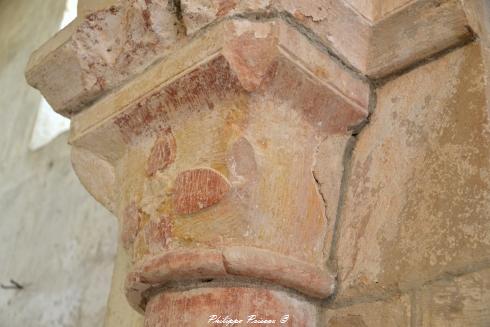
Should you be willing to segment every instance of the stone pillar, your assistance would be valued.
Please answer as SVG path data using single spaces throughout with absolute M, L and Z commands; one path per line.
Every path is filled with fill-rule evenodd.
M 479 36 L 485 58 L 488 62 L 488 8 L 484 1 L 434 0 L 425 1 L 285 0 L 249 1 L 196 0 L 170 1 L 161 0 L 81 0 L 79 10 L 81 16 L 32 55 L 26 74 L 28 82 L 40 90 L 56 111 L 72 119 L 71 138 L 73 167 L 86 189 L 120 220 L 121 244 L 113 285 L 124 279 L 124 290 L 128 303 L 145 318 L 145 327 L 170 326 L 201 326 L 221 322 L 273 321 L 288 326 L 317 326 L 327 323 L 320 304 L 336 291 L 336 260 L 341 270 L 354 271 L 354 263 L 343 267 L 342 262 L 361 260 L 365 265 L 379 259 L 373 251 L 360 259 L 349 243 L 352 238 L 372 240 L 380 236 L 364 223 L 356 224 L 355 232 L 344 228 L 335 234 L 337 213 L 344 169 L 344 155 L 353 136 L 367 120 L 368 105 L 376 106 L 376 94 L 392 80 L 451 51 L 475 41 L 475 31 Z M 364 201 L 359 196 L 370 191 L 370 176 L 377 176 L 376 160 L 369 152 L 367 163 L 357 167 L 354 177 L 367 176 L 364 189 L 353 188 L 346 198 Z M 381 96 L 377 107 L 395 109 L 399 98 L 394 95 L 387 101 Z M 109 326 L 137 326 L 119 310 L 119 322 L 109 322 Z M 362 274 L 351 275 L 365 293 L 370 280 Z M 363 221 L 368 212 L 363 203 L 359 207 Z M 389 160 L 383 160 L 383 169 L 394 169 Z M 390 120 L 379 119 L 382 132 Z M 357 318 L 348 316 L 345 321 L 356 324 Z M 366 309 L 376 319 L 385 317 Z M 339 273 L 340 287 L 346 278 Z M 383 153 L 393 145 L 379 147 Z M 396 120 L 399 113 L 393 110 L 392 118 Z
M 263 22 L 234 19 L 221 21 L 194 38 L 180 41 L 177 30 L 158 34 L 157 18 L 148 20 L 153 32 L 139 32 L 136 25 L 128 24 L 133 30 L 118 30 L 106 16 L 118 21 L 119 7 L 112 7 L 104 12 L 90 15 L 74 35 L 61 56 L 73 51 L 79 53 L 81 65 L 72 66 L 80 71 L 83 87 L 77 92 L 59 94 L 57 89 L 46 90 L 45 94 L 72 116 L 71 138 L 73 166 L 82 183 L 93 196 L 120 219 L 121 240 L 132 261 L 125 288 L 129 303 L 145 316 L 145 326 L 203 326 L 210 320 L 231 319 L 282 320 L 288 326 L 315 326 L 317 317 L 316 301 L 330 296 L 335 288 L 335 273 L 327 267 L 342 172 L 341 159 L 349 136 L 366 118 L 369 99 L 369 84 L 317 47 L 305 36 L 281 20 L 273 19 Z M 332 164 L 325 166 L 329 188 L 327 192 L 322 192 L 313 172 L 323 143 Z M 145 39 L 153 37 L 155 44 L 141 43 L 142 53 L 122 58 L 117 39 L 127 37 Z M 169 56 L 149 66 L 141 60 L 151 58 L 158 49 L 169 52 Z M 27 76 L 33 84 L 55 75 L 35 73 Z M 155 17 L 158 8 L 145 8 L 143 17 Z M 114 87 L 113 91 L 98 100 L 104 89 Z M 108 66 L 104 56 L 113 61 L 113 67 Z M 68 76 L 68 83 L 78 77 Z
M 342 157 L 348 134 L 366 118 L 369 93 L 368 85 L 311 44 L 303 35 L 280 21 L 258 22 L 232 20 L 220 23 L 202 35 L 177 49 L 169 59 L 158 63 L 120 89 L 110 94 L 87 109 L 72 117 L 71 143 L 73 147 L 73 165 L 81 181 L 91 194 L 120 218 L 122 243 L 132 257 L 133 265 L 126 281 L 127 298 L 133 307 L 146 315 L 146 326 L 201 326 L 213 317 L 244 319 L 249 315 L 268 320 L 285 318 L 288 325 L 314 326 L 316 319 L 314 300 L 327 298 L 335 289 L 335 276 L 326 266 L 333 229 L 334 215 L 328 218 L 325 203 L 336 206 L 343 168 L 331 164 L 331 195 L 321 193 L 313 172 L 321 142 L 336 144 L 327 155 L 333 158 Z

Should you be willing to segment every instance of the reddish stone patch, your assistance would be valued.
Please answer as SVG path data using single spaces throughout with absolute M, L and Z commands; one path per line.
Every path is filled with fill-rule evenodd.
M 175 161 L 176 153 L 176 142 L 172 132 L 170 128 L 166 128 L 163 132 L 157 139 L 154 144 L 147 162 L 146 171 L 147 176 L 152 176 L 158 171 L 162 171 Z
M 239 93 L 241 89 L 240 84 L 236 76 L 230 68 L 224 57 L 219 57 L 207 63 L 200 66 L 179 79 L 165 86 L 139 101 L 123 113 L 119 115 L 115 118 L 114 122 L 120 129 L 123 135 L 124 140 L 129 143 L 135 136 L 143 135 L 151 135 L 152 133 L 161 131 L 160 125 L 165 124 L 169 119 L 169 112 L 179 111 L 184 112 L 194 112 L 203 108 L 208 107 L 211 111 L 215 102 L 235 96 Z
M 219 0 L 218 2 L 218 6 L 217 17 L 221 17 L 226 15 L 227 14 L 236 7 L 236 1 L 232 0 Z
M 277 40 L 272 37 L 268 37 L 257 39 L 253 33 L 249 32 L 238 37 L 227 43 L 224 49 L 224 54 L 241 83 L 244 89 L 251 92 L 263 89 L 275 78 L 277 69 Z
M 201 288 L 181 291 L 161 292 L 150 299 L 146 307 L 145 316 L 145 327 L 183 326 L 190 327 L 215 326 L 279 326 L 298 327 L 317 326 L 316 306 L 306 301 L 295 299 L 285 292 L 253 287 L 215 287 L 209 288 L 203 287 Z M 237 319 L 242 321 L 228 324 L 216 323 L 223 320 L 228 316 L 228 321 Z
M 141 211 L 133 200 L 125 209 L 123 215 L 122 229 L 121 238 L 122 242 L 125 249 L 129 249 L 133 243 L 137 235 L 140 221 L 142 216 Z
M 175 210 L 181 214 L 191 214 L 211 206 L 219 202 L 226 194 L 230 189 L 229 183 L 225 177 L 212 169 L 203 168 L 185 171 L 179 174 L 175 183 L 174 202 Z
M 150 253 L 158 253 L 165 249 L 170 239 L 172 231 L 172 226 L 170 220 L 170 218 L 166 216 L 162 216 L 159 221 L 151 220 L 145 225 L 144 230 L 144 234 Z

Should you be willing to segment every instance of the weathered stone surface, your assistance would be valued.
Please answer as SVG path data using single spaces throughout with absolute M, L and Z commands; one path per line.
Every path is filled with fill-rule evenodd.
M 415 1 L 406 6 L 404 10 L 395 12 L 381 20 L 373 26 L 371 39 L 369 43 L 369 49 L 366 60 L 367 64 L 366 69 L 362 71 L 373 78 L 379 78 L 401 69 L 452 46 L 459 44 L 471 37 L 471 33 L 467 26 L 467 20 L 459 0 L 440 1 L 436 0 L 429 1 Z
M 80 181 L 85 188 L 89 190 L 91 195 L 98 201 L 103 204 L 106 208 L 112 212 L 115 212 L 114 194 L 115 180 L 115 175 L 114 168 L 111 164 L 89 151 L 82 148 L 74 147 L 72 151 L 72 165 Z
M 488 182 L 490 151 L 489 147 L 490 133 L 485 103 L 482 60 L 478 44 L 472 44 L 416 69 L 384 85 L 378 92 L 378 102 L 370 123 L 361 133 L 355 147 L 345 204 L 342 216 L 336 258 L 338 262 L 340 287 L 338 301 L 360 295 L 373 296 L 385 290 L 412 287 L 450 271 L 459 271 L 490 258 L 489 214 L 490 186 Z
M 350 150 L 351 144 L 353 140 L 352 136 L 348 135 L 332 135 L 323 140 L 316 150 L 315 165 L 313 173 L 318 185 L 318 188 L 324 202 L 327 217 L 332 217 L 328 221 L 327 233 L 325 243 L 324 252 L 326 256 L 330 255 L 335 226 L 341 189 L 341 184 L 344 173 L 345 152 Z
M 211 281 L 217 279 L 221 281 L 255 279 L 274 285 L 292 289 L 314 298 L 324 298 L 332 294 L 335 288 L 335 278 L 327 269 L 318 267 L 271 251 L 250 247 L 227 247 L 222 250 L 212 249 L 195 249 L 166 251 L 160 250 L 160 254 L 155 254 L 147 259 L 139 262 L 128 276 L 125 287 L 128 299 L 135 309 L 142 312 L 145 308 L 148 294 L 151 290 L 166 287 L 176 282 L 192 282 Z
M 130 269 L 131 264 L 131 260 L 127 252 L 123 247 L 121 242 L 119 241 L 117 255 L 114 264 L 114 270 L 109 298 L 106 302 L 107 304 L 107 311 L 104 323 L 104 326 L 110 327 L 114 326 L 121 327 L 144 327 L 144 317 L 138 312 L 132 308 L 128 302 L 124 293 L 125 289 L 124 288 L 127 273 Z
M 402 10 L 404 6 L 410 4 L 411 0 L 344 0 L 349 4 L 358 12 L 369 20 L 375 23 L 380 20 L 398 10 Z
M 223 175 L 216 171 L 211 169 L 204 169 L 200 168 L 186 171 L 179 174 L 175 182 L 175 190 L 173 199 L 173 203 L 178 213 L 183 214 L 190 214 L 207 208 L 221 201 L 223 198 L 230 190 L 230 185 L 228 181 Z
M 483 271 L 468 274 L 449 280 L 439 281 L 424 287 L 418 292 L 416 297 L 417 313 L 417 326 L 428 327 L 484 326 L 490 325 L 490 270 L 481 270 Z
M 436 306 L 441 285 L 427 286 L 428 281 L 449 273 L 461 273 L 488 262 L 490 255 L 489 222 L 488 145 L 490 130 L 485 109 L 483 59 L 487 38 L 482 38 L 482 53 L 475 43 L 381 86 L 372 124 L 360 135 L 346 179 L 342 178 L 353 131 L 357 133 L 366 118 L 371 91 L 368 79 L 387 77 L 441 51 L 473 40 L 468 24 L 481 36 L 486 28 L 476 2 L 470 6 L 457 0 L 319 1 L 264 0 L 252 1 L 212 0 L 123 0 L 108 7 L 81 9 L 86 13 L 32 57 L 27 75 L 29 82 L 40 88 L 59 111 L 72 117 L 73 164 L 83 184 L 97 199 L 122 219 L 122 244 L 130 254 L 118 268 L 127 271 L 125 294 L 135 309 L 146 313 L 146 326 L 203 325 L 217 309 L 240 315 L 255 309 L 264 320 L 285 312 L 295 318 L 286 324 L 297 326 L 317 326 L 316 310 L 306 297 L 325 299 L 334 292 L 335 280 L 326 264 L 338 264 L 341 288 L 321 321 L 333 326 L 358 326 L 438 324 L 448 309 Z M 433 311 L 411 306 L 408 295 L 387 299 L 387 295 L 412 293 L 423 285 L 416 295 Z M 339 202 L 343 206 L 341 225 L 336 222 Z M 347 187 L 345 203 L 338 196 Z M 116 272 L 117 284 L 121 285 L 121 271 Z M 468 316 L 469 308 L 454 320 Z
M 129 249 L 134 265 L 126 283 L 127 298 L 136 309 L 143 310 L 156 290 L 176 282 L 192 282 L 217 278 L 235 281 L 250 279 L 293 289 L 309 297 L 325 298 L 334 292 L 335 280 L 325 266 L 332 236 L 342 171 L 342 159 L 347 138 L 366 117 L 370 91 L 367 82 L 312 45 L 307 38 L 279 20 L 265 22 L 225 21 L 209 29 L 203 36 L 189 43 L 174 56 L 153 66 L 135 80 L 72 118 L 72 144 L 85 149 L 93 148 L 96 156 L 102 156 L 115 168 L 118 214 L 122 217 L 124 246 Z M 318 175 L 323 181 L 323 195 L 313 172 L 319 164 L 317 159 L 330 151 L 332 160 L 324 169 L 335 171 Z M 106 147 L 119 149 L 104 157 L 97 138 L 104 138 Z M 90 171 L 91 165 L 80 165 Z
M 463 7 L 468 18 L 468 22 L 472 29 L 479 37 L 479 42 L 485 67 L 486 95 L 488 112 L 490 113 L 490 2 L 483 0 L 463 0 Z
M 68 116 L 86 107 L 100 97 L 172 52 L 177 51 L 187 40 L 183 34 L 192 35 L 227 16 L 246 16 L 251 18 L 233 18 L 243 22 L 252 22 L 254 16 L 268 16 L 283 20 L 303 31 L 306 26 L 310 35 L 332 51 L 347 64 L 354 67 L 363 74 L 375 78 L 383 77 L 434 54 L 470 39 L 472 35 L 467 27 L 468 22 L 459 0 L 408 1 L 403 0 L 366 2 L 354 1 L 322 0 L 314 3 L 310 1 L 270 0 L 237 1 L 207 0 L 182 0 L 178 9 L 173 2 L 162 0 L 145 1 L 141 0 L 122 0 L 110 6 L 114 1 L 104 1 L 105 7 L 100 4 L 95 5 L 96 11 L 90 10 L 92 4 L 83 5 L 81 10 L 88 15 L 78 19 L 31 56 L 26 75 L 30 84 L 41 90 L 53 107 L 59 112 Z M 263 77 L 250 74 L 238 76 L 250 78 L 251 88 Z M 248 52 L 247 43 L 238 41 L 238 49 Z M 241 81 L 247 90 L 248 85 Z M 230 64 L 234 64 L 230 56 Z
M 234 323 L 235 326 L 250 324 L 257 325 L 265 325 L 259 321 L 269 320 L 268 324 L 301 327 L 311 327 L 316 326 L 317 314 L 315 306 L 309 303 L 295 298 L 284 292 L 251 287 L 218 287 L 208 288 L 204 287 L 186 291 L 172 290 L 161 293 L 150 300 L 146 310 L 145 327 L 159 327 L 170 326 L 178 320 L 180 326 L 205 326 L 213 323 L 217 324 L 217 320 L 242 320 L 242 323 Z M 275 320 L 274 324 L 270 320 Z
M 329 309 L 325 310 L 323 319 L 325 327 L 389 327 L 393 326 L 402 327 L 407 327 L 411 326 L 411 304 L 409 295 L 402 295 L 383 301 L 378 301 L 366 303 L 355 304 L 347 307 L 335 309 Z
M 158 56 L 164 56 L 168 48 L 179 39 L 179 25 L 175 10 L 169 2 L 164 0 L 145 1 L 141 0 L 122 0 L 115 5 L 94 11 L 73 23 L 61 37 L 50 42 L 62 44 L 47 45 L 32 56 L 28 66 L 26 77 L 29 83 L 40 90 L 51 105 L 61 114 L 69 116 L 85 107 L 105 92 L 114 88 L 129 77 L 142 71 Z
M 183 19 L 188 35 L 225 16 L 257 12 L 271 14 L 278 12 L 283 12 L 294 17 L 297 23 L 307 27 L 339 56 L 363 73 L 375 78 L 380 78 L 469 38 L 471 34 L 467 28 L 467 21 L 459 0 L 445 0 L 416 1 L 400 0 L 380 1 L 351 0 L 341 1 L 325 0 L 313 2 L 309 1 L 274 0 L 260 1 L 250 1 L 182 0 Z
M 124 248 L 129 249 L 134 242 L 138 233 L 143 215 L 140 208 L 138 208 L 136 204 L 133 200 L 125 209 L 122 215 L 121 224 L 121 240 Z

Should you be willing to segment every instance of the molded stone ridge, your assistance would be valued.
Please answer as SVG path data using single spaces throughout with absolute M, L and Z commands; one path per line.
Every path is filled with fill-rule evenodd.
M 76 21 L 34 53 L 29 62 L 25 76 L 31 85 L 39 89 L 56 111 L 66 116 L 70 116 L 86 108 L 102 96 L 133 78 L 158 61 L 173 56 L 192 39 L 214 24 L 225 19 L 257 20 L 281 19 L 317 42 L 319 46 L 341 58 L 345 65 L 371 78 L 381 78 L 445 49 L 464 42 L 472 37 L 465 14 L 458 0 L 427 0 L 413 1 L 398 8 L 373 21 L 367 18 L 353 7 L 351 3 L 338 0 L 323 0 L 314 4 L 310 1 L 271 0 L 249 1 L 184 0 L 178 9 L 165 0 L 142 1 L 138 0 L 121 0 L 119 4 L 90 14 Z
M 182 48 L 178 55 L 151 67 L 145 73 L 123 87 L 72 118 L 70 143 L 74 146 L 73 155 L 73 165 L 82 183 L 92 195 L 113 212 L 118 205 L 114 196 L 118 187 L 116 168 L 127 152 L 128 148 L 137 145 L 141 138 L 156 136 L 144 168 L 146 178 L 150 179 L 174 165 L 179 152 L 178 143 L 168 124 L 169 117 L 190 111 L 198 105 L 213 106 L 212 101 L 219 102 L 231 97 L 261 95 L 269 88 L 274 87 L 269 92 L 287 92 L 275 98 L 290 98 L 295 109 L 299 111 L 314 133 L 323 139 L 328 134 L 350 134 L 350 129 L 362 123 L 366 116 L 369 97 L 369 86 L 334 60 L 317 49 L 302 35 L 281 21 L 273 21 L 266 23 L 251 23 L 247 21 L 225 21 L 208 30 L 202 39 L 197 39 Z M 216 193 L 214 198 L 196 200 L 192 207 L 183 207 L 177 211 L 184 214 L 198 211 L 217 202 L 225 196 L 228 181 L 222 180 L 218 184 L 223 186 L 223 192 Z M 229 160 L 244 160 L 240 148 L 244 146 L 253 156 L 253 150 L 245 138 L 233 148 L 236 153 L 222 164 L 231 164 Z M 173 200 L 177 208 L 188 195 L 177 193 Z M 296 93 L 288 92 L 291 82 L 298 83 Z M 309 155 L 313 154 L 320 141 L 314 141 Z M 136 231 L 131 230 L 129 239 L 134 239 Z M 111 180 L 100 188 L 99 181 Z M 237 176 L 238 181 L 230 181 L 235 184 L 244 177 Z M 239 172 L 241 166 L 235 166 L 234 171 Z M 80 160 L 81 154 L 90 160 Z M 220 172 L 209 176 L 220 176 Z M 186 200 L 186 206 L 192 204 Z M 249 165 L 256 165 L 253 160 Z
M 129 302 L 136 310 L 144 312 L 148 295 L 155 289 L 159 289 L 172 282 L 206 281 L 212 279 L 220 279 L 241 277 L 261 280 L 296 290 L 307 296 L 321 299 L 330 296 L 335 288 L 335 277 L 327 269 L 320 269 L 307 263 L 263 249 L 248 247 L 229 247 L 222 250 L 201 249 L 181 250 L 166 253 L 143 262 L 136 267 L 133 272 L 129 274 L 126 283 L 126 294 Z

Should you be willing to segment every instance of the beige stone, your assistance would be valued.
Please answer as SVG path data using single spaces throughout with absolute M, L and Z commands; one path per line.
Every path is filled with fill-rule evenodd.
M 50 104 L 61 114 L 69 116 L 91 103 L 106 92 L 118 86 L 130 76 L 142 72 L 155 58 L 164 56 L 169 47 L 179 39 L 180 27 L 175 13 L 176 9 L 165 0 L 155 0 L 147 3 L 141 0 L 122 0 L 117 3 L 89 13 L 73 22 L 57 36 L 32 55 L 27 68 L 26 78 L 31 85 L 42 90 L 43 94 Z
M 480 38 L 480 44 L 485 67 L 486 90 L 487 106 L 489 114 L 490 112 L 490 2 L 483 0 L 464 0 L 463 5 L 468 18 L 468 21 L 471 27 Z
M 407 327 L 412 326 L 411 321 L 411 303 L 409 295 L 401 295 L 382 301 L 376 301 L 372 302 L 355 304 L 347 307 L 332 309 L 328 309 L 324 311 L 323 326 L 327 327 L 390 327 L 394 326 L 399 327 Z
M 119 217 L 121 241 L 111 300 L 114 309 L 107 317 L 107 325 L 123 320 L 141 324 L 135 317 L 118 315 L 127 308 L 117 299 L 123 288 L 130 305 L 145 316 L 145 326 L 202 326 L 214 312 L 219 316 L 257 314 L 263 319 L 279 319 L 289 313 L 287 326 L 407 326 L 415 323 L 438 324 L 455 305 L 445 302 L 437 307 L 438 292 L 447 292 L 446 285 L 432 282 L 450 274 L 467 273 L 487 264 L 490 257 L 489 188 L 490 131 L 485 103 L 485 60 L 487 44 L 484 4 L 455 0 L 322 0 L 318 1 L 264 0 L 241 1 L 227 0 L 122 0 L 96 3 L 88 0 L 80 3 L 80 17 L 32 56 L 26 73 L 29 82 L 41 90 L 58 112 L 71 117 L 72 163 L 81 182 L 96 199 Z M 454 321 L 465 319 L 481 303 L 475 300 Z M 334 294 L 320 321 L 320 301 Z M 462 288 L 454 294 L 470 294 Z M 473 284 L 486 286 L 479 278 Z M 427 311 L 420 305 L 429 302 Z
M 468 274 L 448 280 L 439 281 L 424 287 L 417 294 L 416 300 L 417 310 L 417 326 L 427 327 L 429 326 L 434 327 L 479 326 L 488 326 L 490 323 L 490 270 L 486 269 L 478 272 Z
M 297 299 L 284 292 L 257 288 L 253 287 L 235 287 L 225 288 L 221 287 L 203 288 L 184 291 L 175 291 L 165 292 L 153 298 L 148 304 L 146 313 L 145 326 L 165 327 L 172 326 L 175 321 L 180 321 L 179 326 L 197 327 L 216 324 L 232 326 L 255 325 L 277 325 L 301 327 L 312 327 L 317 326 L 317 313 L 314 305 Z
M 130 254 L 133 263 L 126 279 L 126 297 L 135 309 L 143 312 L 161 290 L 172 289 L 182 283 L 203 283 L 209 280 L 241 282 L 250 280 L 294 290 L 304 297 L 327 298 L 335 290 L 335 278 L 326 266 L 332 240 L 343 169 L 344 150 L 351 134 L 366 119 L 370 93 L 369 83 L 316 47 L 295 29 L 281 21 L 255 22 L 231 20 L 220 22 L 176 51 L 171 57 L 156 64 L 124 86 L 72 117 L 71 143 L 74 147 L 73 161 L 82 182 L 105 205 L 110 205 L 120 218 L 122 244 Z M 149 319 L 150 324 L 157 326 L 158 322 Z
M 144 327 L 144 317 L 130 306 L 125 296 L 125 289 L 124 289 L 126 278 L 126 272 L 130 269 L 131 261 L 125 250 L 123 249 L 122 244 L 119 244 L 116 258 L 114 264 L 114 273 L 112 279 L 111 290 L 107 304 L 107 311 L 104 322 L 104 326 L 110 327 L 114 326 L 121 327 Z
M 382 19 L 373 26 L 371 39 L 369 43 L 369 51 L 367 55 L 365 73 L 374 78 L 379 78 L 390 74 L 450 47 L 463 43 L 472 36 L 467 26 L 467 21 L 459 0 L 440 1 L 436 0 L 430 1 L 415 1 L 404 7 L 404 10 L 396 11 Z
M 370 123 L 360 134 L 354 152 L 345 203 L 342 213 L 336 253 L 340 286 L 338 300 L 343 301 L 358 296 L 370 297 L 392 290 L 410 288 L 448 272 L 462 271 L 488 259 L 490 255 L 489 213 L 490 187 L 488 183 L 490 151 L 488 146 L 490 138 L 484 91 L 482 59 L 478 44 L 472 44 L 416 69 L 386 84 L 378 90 L 377 105 Z

